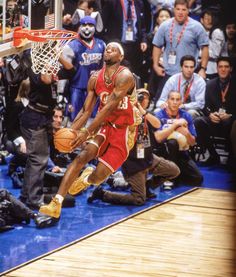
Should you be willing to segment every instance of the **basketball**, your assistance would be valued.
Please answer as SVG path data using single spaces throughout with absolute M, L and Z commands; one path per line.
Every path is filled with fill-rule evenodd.
M 63 128 L 59 130 L 54 134 L 54 145 L 55 147 L 59 152 L 68 153 L 72 151 L 71 145 L 70 145 L 73 140 L 77 137 L 77 134 L 75 130 L 68 128 Z

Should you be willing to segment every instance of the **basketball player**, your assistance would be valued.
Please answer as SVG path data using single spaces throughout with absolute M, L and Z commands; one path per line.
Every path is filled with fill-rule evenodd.
M 49 204 L 41 207 L 40 212 L 57 218 L 60 217 L 62 203 L 68 190 L 70 194 L 75 195 L 85 189 L 91 184 L 99 185 L 109 176 L 120 167 L 127 158 L 130 150 L 133 146 L 135 141 L 137 125 L 141 123 L 141 118 L 139 113 L 134 105 L 136 98 L 135 82 L 132 73 L 125 67 L 119 66 L 124 56 L 124 52 L 122 46 L 116 42 L 112 42 L 107 45 L 104 55 L 104 60 L 105 64 L 101 70 L 91 76 L 88 85 L 88 95 L 82 110 L 79 112 L 72 125 L 72 129 L 79 130 L 76 140 L 72 142 L 72 149 L 80 145 L 87 140 L 87 143 L 85 147 L 69 166 L 64 176 L 58 192 Z M 94 119 L 87 128 L 83 127 L 92 113 L 97 97 L 100 97 L 100 102 L 99 111 Z M 76 181 L 79 172 L 85 165 L 97 156 L 98 162 L 97 168 L 87 167 Z

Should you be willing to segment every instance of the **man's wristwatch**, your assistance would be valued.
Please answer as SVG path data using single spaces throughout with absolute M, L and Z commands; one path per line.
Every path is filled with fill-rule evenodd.
M 199 68 L 202 69 L 206 71 L 206 67 L 202 66 Z

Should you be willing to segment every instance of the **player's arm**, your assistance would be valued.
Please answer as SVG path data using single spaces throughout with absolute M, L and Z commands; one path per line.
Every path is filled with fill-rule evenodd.
M 84 104 L 83 107 L 77 115 L 73 122 L 71 126 L 72 129 L 77 130 L 84 126 L 91 115 L 94 107 L 96 103 L 97 96 L 95 92 L 95 86 L 97 78 L 97 74 L 96 73 L 92 75 L 89 80 L 87 90 L 87 96 Z

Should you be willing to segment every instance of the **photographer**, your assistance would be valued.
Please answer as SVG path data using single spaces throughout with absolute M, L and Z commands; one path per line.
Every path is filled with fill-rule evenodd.
M 102 189 L 101 186 L 96 189 L 88 199 L 89 204 L 96 199 L 100 199 L 105 202 L 116 204 L 133 205 L 143 205 L 147 198 L 152 198 L 156 196 L 155 194 L 150 192 L 149 188 L 155 189 L 167 179 L 172 179 L 178 176 L 180 172 L 178 167 L 174 163 L 157 156 L 153 154 L 153 146 L 154 140 L 153 129 L 159 128 L 161 124 L 159 120 L 154 116 L 146 111 L 149 105 L 150 95 L 148 91 L 144 88 L 137 90 L 138 96 L 138 108 L 143 117 L 142 123 L 138 127 L 138 131 L 137 140 L 127 159 L 122 166 L 122 172 L 126 181 L 131 187 L 131 194 L 124 194 L 107 191 Z M 152 173 L 154 177 L 153 182 L 147 182 L 148 173 Z
M 16 224 L 20 224 L 24 222 L 24 223 L 29 224 L 31 219 L 33 220 L 36 225 L 36 227 L 41 228 L 52 226 L 58 221 L 54 218 L 37 213 L 30 209 L 26 206 L 20 201 L 14 197 L 11 193 L 4 189 L 0 189 L 0 232 L 6 231 L 14 228 L 13 225 Z
M 13 28 L 14 28 L 18 26 L 24 27 L 22 28 L 28 27 L 29 23 L 28 20 L 28 16 L 27 16 L 23 14 L 23 10 L 20 9 L 25 6 L 20 5 L 19 7 L 19 4 L 17 0 L 8 0 L 6 4 L 6 27 Z

